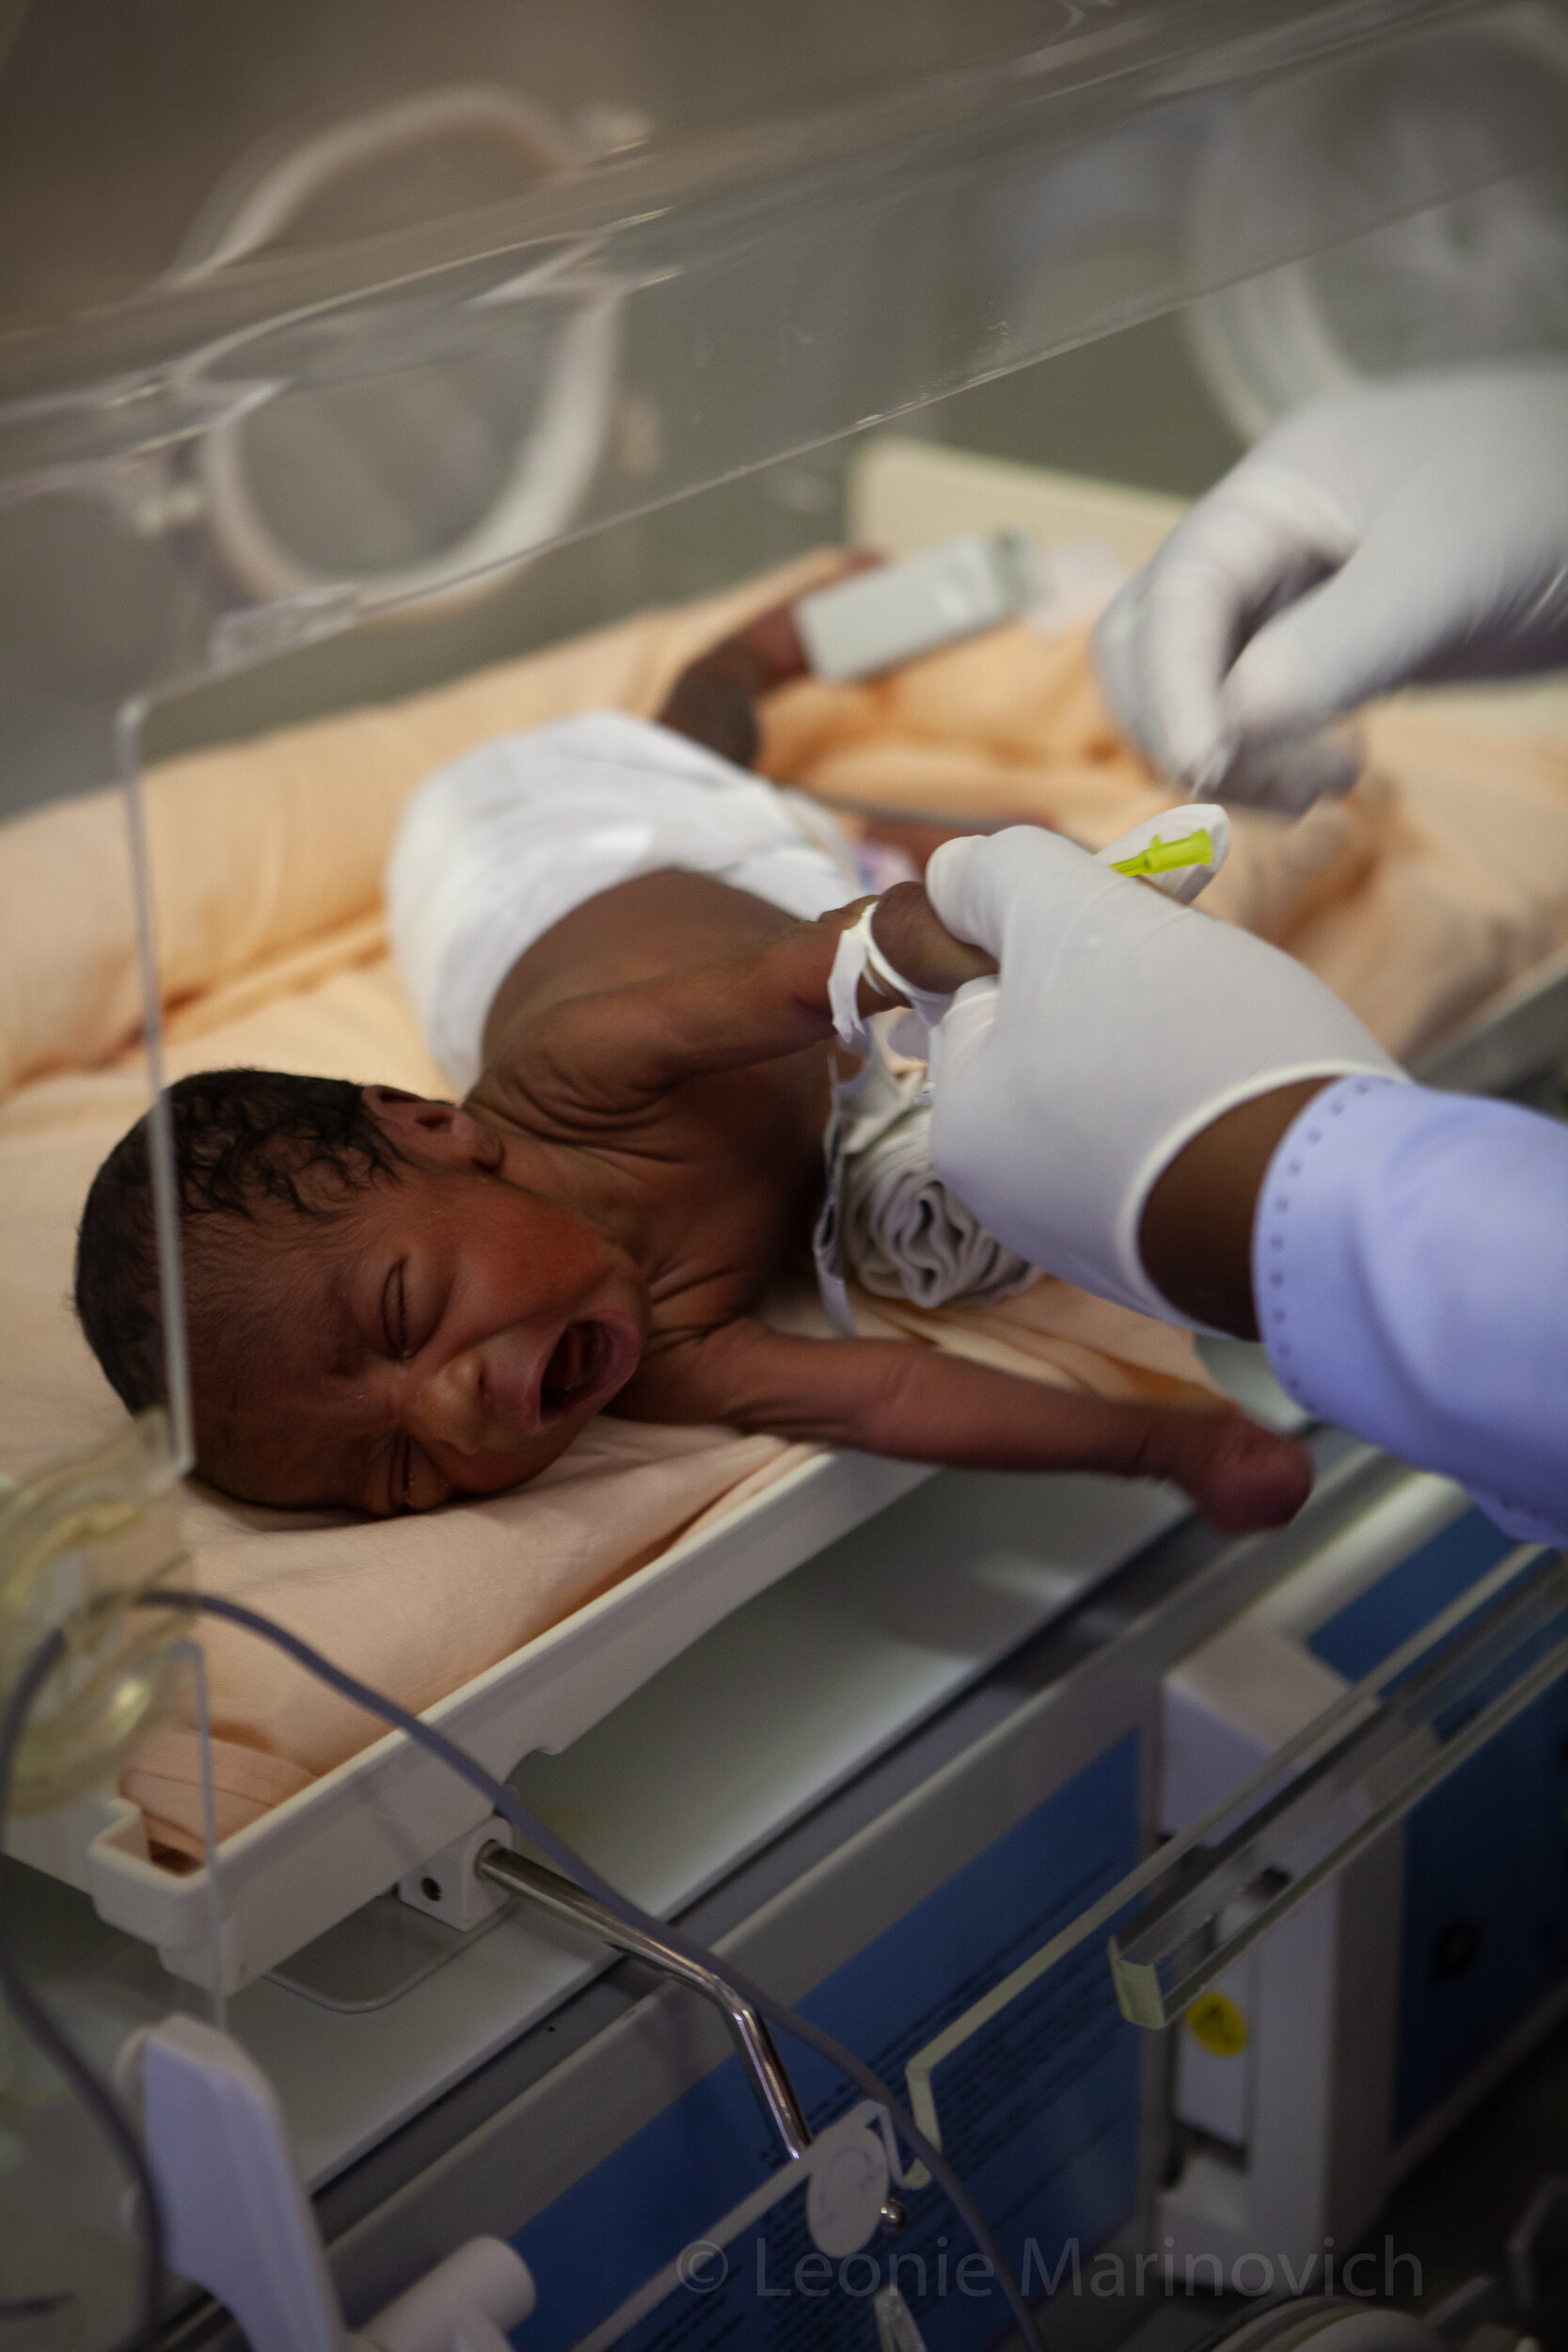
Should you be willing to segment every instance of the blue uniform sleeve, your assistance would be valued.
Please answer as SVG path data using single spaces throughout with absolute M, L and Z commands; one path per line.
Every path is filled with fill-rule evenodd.
M 1527 1109 L 1358 1075 L 1323 1089 L 1293 1123 L 1273 1157 L 1260 1193 L 1253 1235 L 1253 1272 L 1259 1327 L 1275 1375 L 1305 1408 L 1413 1464 L 1452 1476 L 1508 1532 L 1537 1541 L 1568 1541 L 1568 1128 Z

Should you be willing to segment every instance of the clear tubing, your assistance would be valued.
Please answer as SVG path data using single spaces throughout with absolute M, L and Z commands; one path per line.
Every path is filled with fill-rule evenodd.
M 222 1913 L 210 1691 L 204 1652 L 198 1642 L 187 1641 L 177 1644 L 170 1656 L 189 1662 L 193 1679 L 200 1766 L 200 1785 L 207 1915 L 213 1963 L 209 2009 L 215 2031 L 227 2031 L 227 1999 L 222 1961 Z

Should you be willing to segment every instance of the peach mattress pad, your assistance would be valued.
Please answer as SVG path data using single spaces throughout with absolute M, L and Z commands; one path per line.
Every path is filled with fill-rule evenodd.
M 411 697 L 162 762 L 143 779 L 170 1073 L 249 1062 L 444 1092 L 387 957 L 378 884 L 402 801 L 426 772 L 478 742 L 571 712 L 614 705 L 651 715 L 686 660 L 753 612 L 819 579 L 833 560 L 822 555 L 701 602 L 652 613 Z M 800 1462 L 810 1449 L 718 1427 L 654 1427 L 601 1418 L 560 1463 L 524 1490 L 390 1523 L 247 1509 L 191 1484 L 182 1504 L 193 1573 L 206 1588 L 246 1597 L 414 1709 L 428 1707 Z M 1296 823 L 1242 813 L 1231 862 L 1205 903 L 1296 952 L 1339 991 L 1396 1053 L 1411 1054 L 1568 937 L 1568 754 L 1548 742 L 1498 739 L 1391 705 L 1367 719 L 1367 770 L 1355 794 Z M 8 1467 L 27 1470 L 101 1443 L 123 1418 L 73 1323 L 68 1299 L 75 1223 L 93 1169 L 148 1099 L 123 805 L 109 789 L 27 814 L 0 829 L 0 1415 Z M 770 699 L 761 764 L 768 773 L 843 801 L 958 817 L 1035 818 L 1098 847 L 1167 797 L 1114 732 L 1095 689 L 1082 631 L 1046 637 L 1022 622 L 863 688 L 795 683 Z M 861 1299 L 863 1327 L 960 1351 L 1065 1388 L 1205 1404 L 1218 1401 L 1187 1336 L 1048 1280 L 1015 1300 L 929 1314 Z M 239 1828 L 376 1738 L 379 1726 L 245 1633 L 207 1629 L 220 1834 Z M 122 1780 L 170 1860 L 202 1851 L 196 1735 L 175 1721 L 144 1745 Z

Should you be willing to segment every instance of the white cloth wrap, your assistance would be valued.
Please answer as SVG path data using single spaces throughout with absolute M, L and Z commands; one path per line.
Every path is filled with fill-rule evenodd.
M 876 943 L 872 927 L 880 898 L 864 907 L 854 924 L 842 933 L 829 980 L 829 1005 L 840 1041 L 849 1050 L 867 1054 L 874 1050 L 867 1018 L 859 1011 L 858 991 L 865 977 L 888 997 L 907 999 L 916 1025 L 920 1049 L 911 1058 L 925 1058 L 928 1037 L 939 1025 L 953 1001 L 952 992 L 935 993 L 918 988 L 896 970 Z
M 384 882 L 393 953 L 433 1057 L 461 1090 L 480 1075 L 483 1028 L 495 995 L 517 957 L 581 902 L 635 877 L 669 868 L 708 873 L 807 921 L 860 894 L 851 845 L 832 818 L 805 796 L 778 789 L 664 727 L 619 711 L 572 717 L 483 745 L 427 778 L 404 807 Z
M 897 1076 L 879 1057 L 870 1064 L 863 1082 L 843 1104 L 845 1122 L 841 1222 L 844 1256 L 862 1287 L 876 1296 L 903 1297 L 920 1308 L 937 1308 L 961 1298 L 979 1301 L 1011 1296 L 1039 1279 L 1039 1270 L 993 1237 L 934 1171 L 930 1143 L 930 1090 L 924 1071 Z

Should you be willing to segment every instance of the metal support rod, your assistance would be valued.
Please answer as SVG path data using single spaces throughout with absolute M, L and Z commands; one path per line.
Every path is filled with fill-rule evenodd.
M 553 1917 L 690 1987 L 721 2010 L 755 2094 L 790 2160 L 805 2154 L 813 2137 L 765 2020 L 716 1973 L 699 1965 L 658 1938 L 629 1928 L 571 1881 L 496 1842 L 483 1847 L 473 1866 L 479 1878 L 523 1899 Z

